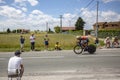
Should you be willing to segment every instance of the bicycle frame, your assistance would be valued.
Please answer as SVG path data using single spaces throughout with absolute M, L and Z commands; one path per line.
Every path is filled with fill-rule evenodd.
M 92 54 L 96 51 L 96 47 L 93 45 L 88 45 L 88 43 L 82 43 L 84 44 L 78 43 L 79 44 L 75 45 L 73 50 L 76 54 L 80 54 L 84 51 L 88 51 L 91 55 Z

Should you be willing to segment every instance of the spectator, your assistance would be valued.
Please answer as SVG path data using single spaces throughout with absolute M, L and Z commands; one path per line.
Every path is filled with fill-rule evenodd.
M 23 51 L 24 45 L 25 38 L 22 36 L 20 36 L 20 42 L 21 50 L 23 53 L 24 49 Z
M 108 37 L 106 37 L 105 41 L 104 39 L 105 46 L 106 48 L 110 48 L 110 43 L 111 45 L 110 40 L 110 38 Z
M 119 43 L 118 38 L 116 35 L 112 43 L 113 47 L 118 48 L 119 47 Z
M 31 46 L 31 50 L 34 51 L 35 49 L 35 37 L 33 33 L 30 37 Z
M 99 39 L 97 38 L 96 37 L 95 42 L 95 43 L 98 48 L 99 44 Z
M 62 50 L 60 47 L 60 46 L 59 42 L 56 42 L 55 46 L 55 50 Z
M 49 44 L 49 39 L 48 35 L 45 35 L 44 40 L 44 42 L 46 50 L 48 50 Z
M 10 58 L 8 64 L 8 77 L 15 76 L 17 77 L 19 75 L 21 78 L 24 72 L 24 67 L 22 62 L 22 58 L 20 56 L 21 52 L 18 50 L 17 50 L 14 55 L 16 56 Z

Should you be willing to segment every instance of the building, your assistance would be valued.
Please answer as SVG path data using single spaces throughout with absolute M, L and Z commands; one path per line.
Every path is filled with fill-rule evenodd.
M 31 31 L 27 29 L 17 29 L 17 32 L 20 33 L 29 33 Z
M 69 30 L 74 31 L 76 30 L 75 27 L 62 27 L 62 32 L 71 31 Z
M 115 21 L 117 22 L 98 22 L 98 30 L 109 30 L 120 29 L 120 21 Z M 96 30 L 96 24 L 97 23 L 93 24 L 93 29 Z

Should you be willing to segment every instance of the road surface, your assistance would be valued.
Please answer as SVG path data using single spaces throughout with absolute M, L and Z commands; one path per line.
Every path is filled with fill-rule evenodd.
M 83 52 L 85 53 L 79 55 L 75 54 L 74 53 L 72 50 L 54 51 L 41 51 L 37 52 L 33 51 L 29 52 L 23 52 L 21 56 L 23 59 L 25 68 L 25 72 L 23 76 L 22 80 L 120 80 L 120 48 L 114 48 L 116 49 L 109 48 L 111 49 L 98 49 L 95 54 L 88 54 L 87 52 Z M 10 57 L 13 56 L 13 52 L 0 52 L 0 80 L 6 80 L 7 78 L 7 64 Z

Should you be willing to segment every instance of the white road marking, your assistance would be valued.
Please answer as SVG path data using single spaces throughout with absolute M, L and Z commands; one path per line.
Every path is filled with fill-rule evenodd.
M 23 59 L 53 59 L 60 58 L 64 58 L 64 56 L 48 56 L 46 57 L 23 57 Z
M 5 60 L 5 58 L 0 58 L 0 60 Z
M 102 50 L 118 50 L 118 48 L 105 48 L 103 49 L 99 49 Z
M 76 57 L 120 57 L 120 55 L 111 55 L 113 54 L 107 55 L 93 55 L 95 54 L 91 55 L 86 55 L 82 54 L 84 55 L 79 55 Z

